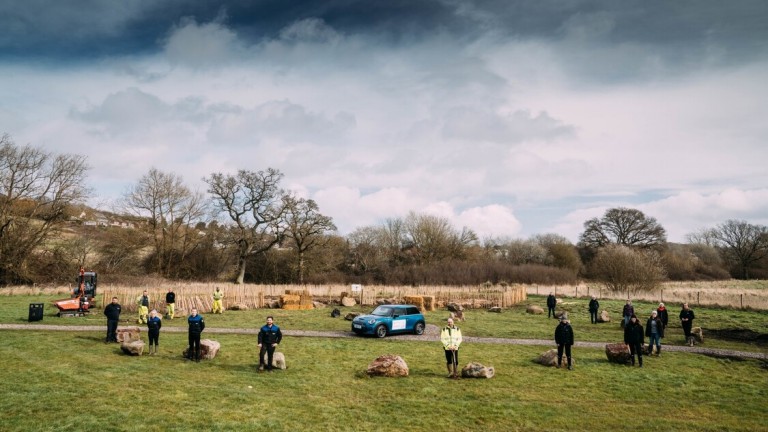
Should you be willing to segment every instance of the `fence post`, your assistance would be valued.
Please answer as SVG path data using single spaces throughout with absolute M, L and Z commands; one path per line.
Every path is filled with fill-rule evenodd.
M 575 289 L 575 298 L 578 298 L 578 284 Z
M 700 306 L 700 291 L 697 291 L 697 306 Z
M 740 299 L 741 309 L 745 308 L 744 307 L 743 300 L 743 294 L 744 293 L 740 294 Z
M 663 295 L 663 291 L 664 291 L 662 287 L 661 292 L 661 300 L 659 301 L 664 302 Z

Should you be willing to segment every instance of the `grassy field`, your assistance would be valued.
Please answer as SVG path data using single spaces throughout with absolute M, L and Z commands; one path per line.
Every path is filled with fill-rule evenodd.
M 192 364 L 179 356 L 187 341 L 184 334 L 163 333 L 159 356 L 129 357 L 121 354 L 117 345 L 101 343 L 102 333 L 2 331 L 0 382 L 0 427 L 3 431 L 126 430 L 264 431 L 347 431 L 404 430 L 417 431 L 441 429 L 476 431 L 580 430 L 601 431 L 629 430 L 680 431 L 768 431 L 765 403 L 768 393 L 767 370 L 757 361 L 736 362 L 683 353 L 668 353 L 660 358 L 650 358 L 643 369 L 609 364 L 602 350 L 576 349 L 574 371 L 544 367 L 532 362 L 544 347 L 467 344 L 461 349 L 460 362 L 476 361 L 496 367 L 496 376 L 489 380 L 446 380 L 441 349 L 438 343 L 410 342 L 393 338 L 382 340 L 367 338 L 343 339 L 286 337 L 279 350 L 286 354 L 288 370 L 257 374 L 254 336 L 215 335 L 223 347 L 215 360 Z M 410 366 L 409 378 L 369 378 L 363 373 L 369 361 L 384 353 L 400 354 Z

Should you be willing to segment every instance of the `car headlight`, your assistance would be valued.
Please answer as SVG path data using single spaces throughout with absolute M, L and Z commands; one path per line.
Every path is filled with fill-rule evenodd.
M 377 321 L 374 319 L 369 319 L 367 323 L 370 325 L 372 325 Z

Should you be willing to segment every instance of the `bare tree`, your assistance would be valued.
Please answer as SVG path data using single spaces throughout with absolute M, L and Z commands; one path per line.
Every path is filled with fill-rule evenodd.
M 335 231 L 336 227 L 333 223 L 332 218 L 321 214 L 315 200 L 289 197 L 284 198 L 286 227 L 285 234 L 296 251 L 297 257 L 297 270 L 298 280 L 300 284 L 304 283 L 306 253 L 311 249 L 323 245 L 323 241 L 328 233 Z
M 590 268 L 592 275 L 598 280 L 605 283 L 608 288 L 617 292 L 627 292 L 628 298 L 630 293 L 642 290 L 653 290 L 665 277 L 664 269 L 658 252 L 649 249 L 645 250 L 635 250 L 626 246 L 613 244 L 601 248 L 592 262 Z
M 225 213 L 234 223 L 234 236 L 232 240 L 237 248 L 238 257 L 236 283 L 242 284 L 244 280 L 247 260 L 249 256 L 267 251 L 279 242 L 285 228 L 283 217 L 285 210 L 283 203 L 285 192 L 278 187 L 283 175 L 276 169 L 268 168 L 266 171 L 255 172 L 240 169 L 236 175 L 227 175 L 215 172 L 203 180 L 209 185 L 208 191 L 212 196 L 215 208 L 220 213 Z
M 740 274 L 745 279 L 749 279 L 749 267 L 768 256 L 768 227 L 759 225 L 754 225 L 742 220 L 729 220 L 716 227 L 713 231 L 713 237 L 717 243 L 722 249 L 727 259 L 736 264 Z
M 585 230 L 580 237 L 580 244 L 595 249 L 611 244 L 617 244 L 631 247 L 648 248 L 663 246 L 666 242 L 666 231 L 653 217 L 646 217 L 640 210 L 625 208 L 614 208 L 608 210 L 601 219 L 593 218 L 584 223 Z
M 195 246 L 197 237 L 193 228 L 204 216 L 206 209 L 203 195 L 198 192 L 193 192 L 183 184 L 183 179 L 176 174 L 163 172 L 152 167 L 135 185 L 126 192 L 121 203 L 124 211 L 146 219 L 154 245 L 154 268 L 160 275 L 173 276 L 178 263 L 183 262 L 185 258 Z
M 463 258 L 464 248 L 477 242 L 477 235 L 471 230 L 465 227 L 461 231 L 457 231 L 446 218 L 410 212 L 404 221 L 405 235 L 417 264 L 428 264 L 448 258 Z
M 81 203 L 89 192 L 84 184 L 88 167 L 83 157 L 72 155 L 54 155 L 29 146 L 18 147 L 8 135 L 3 135 L 0 139 L 0 282 L 5 283 L 28 282 L 27 259 L 66 221 L 66 211 L 67 205 Z

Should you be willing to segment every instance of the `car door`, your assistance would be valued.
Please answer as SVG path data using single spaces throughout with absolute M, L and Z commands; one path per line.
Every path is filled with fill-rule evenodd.
M 408 322 L 407 321 L 407 316 L 405 315 L 406 311 L 405 308 L 396 308 L 393 315 L 390 328 L 392 332 L 400 332 L 407 331 Z

